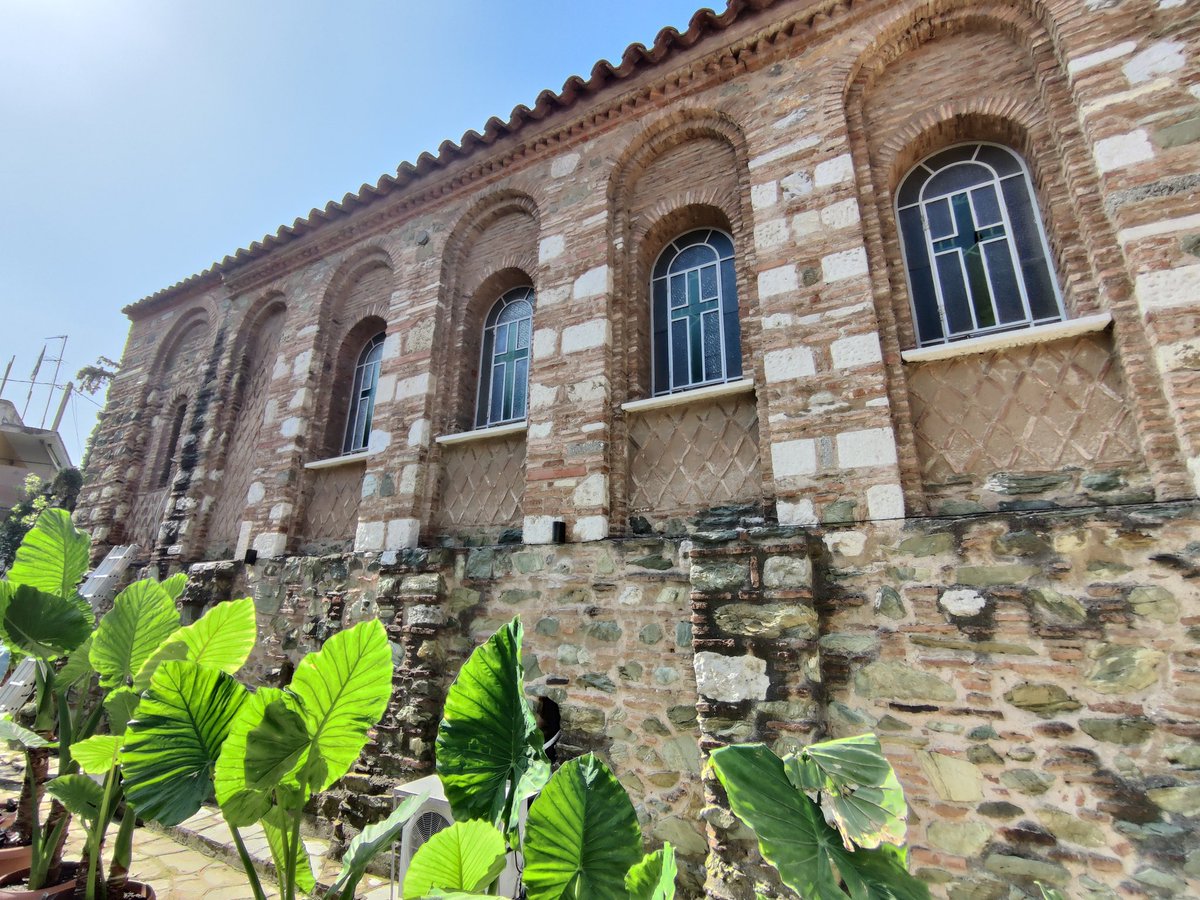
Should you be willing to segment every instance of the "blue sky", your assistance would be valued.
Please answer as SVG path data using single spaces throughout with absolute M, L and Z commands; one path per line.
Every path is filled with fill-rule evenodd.
M 530 106 L 542 88 L 558 89 L 570 74 L 586 75 L 599 57 L 616 61 L 629 42 L 649 43 L 666 24 L 683 30 L 701 0 L 533 0 L 416 2 L 351 0 L 0 0 L 0 290 L 0 370 L 16 354 L 12 378 L 28 379 L 45 336 L 70 335 L 60 383 L 100 354 L 119 358 L 127 329 L 122 306 L 186 277 L 254 240 L 416 157 L 522 102 Z M 83 398 L 70 404 L 61 431 L 76 463 L 98 407 Z M 39 391 L 30 406 L 27 424 L 39 425 L 47 395 Z M 28 386 L 10 383 L 3 396 L 23 407 Z

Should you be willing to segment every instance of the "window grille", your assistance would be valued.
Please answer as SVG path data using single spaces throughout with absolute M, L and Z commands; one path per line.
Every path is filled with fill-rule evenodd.
M 1030 327 L 1064 319 L 1062 302 L 1028 172 L 1019 156 L 1005 147 L 981 142 L 944 149 L 921 162 L 902 180 L 897 194 L 897 215 L 919 347 L 934 345 L 990 333 Z
M 661 395 L 740 378 L 742 371 L 733 242 L 729 235 L 714 229 L 699 229 L 682 235 L 668 244 L 655 263 L 651 278 L 653 394 Z
M 492 307 L 486 319 L 483 334 L 475 427 L 480 428 L 525 420 L 526 413 L 532 325 L 535 297 L 532 287 L 519 287 L 506 292 Z
M 372 424 L 376 391 L 380 375 L 385 333 L 381 332 L 370 339 L 360 354 L 355 368 L 348 412 L 346 430 L 342 450 L 345 455 L 367 449 Z

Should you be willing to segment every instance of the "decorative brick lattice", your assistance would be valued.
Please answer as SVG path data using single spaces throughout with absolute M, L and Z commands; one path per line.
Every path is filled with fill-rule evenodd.
M 317 470 L 310 475 L 312 479 L 306 505 L 302 542 L 308 545 L 321 544 L 327 548 L 352 547 L 357 528 L 358 512 L 366 464 L 358 463 Z
M 998 471 L 1053 472 L 1070 466 L 1089 467 L 1142 462 L 1135 426 L 1107 336 L 1087 336 L 912 366 L 909 380 L 918 450 L 926 485 L 964 476 L 984 476 Z
M 440 528 L 453 528 L 465 526 L 515 526 L 521 523 L 525 476 L 526 445 L 522 435 L 504 438 L 474 441 L 446 448 L 443 459 L 443 488 L 440 508 L 435 512 Z
M 159 528 L 165 511 L 165 507 L 170 493 L 170 487 L 144 492 L 139 494 L 133 505 L 126 537 L 127 542 L 136 544 L 144 550 L 151 551 L 155 545 Z
M 760 501 L 762 495 L 757 410 L 753 395 L 747 394 L 629 416 L 630 509 L 635 513 L 654 511 L 657 515 L 686 514 L 717 505 Z

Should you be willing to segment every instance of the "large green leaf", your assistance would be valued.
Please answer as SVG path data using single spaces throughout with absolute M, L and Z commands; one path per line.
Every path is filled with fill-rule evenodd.
M 64 598 L 74 598 L 76 587 L 88 567 L 90 542 L 89 535 L 75 528 L 66 509 L 51 508 L 43 511 L 30 531 L 26 533 L 6 577 L 11 583 L 27 585 Z
M 326 896 L 331 900 L 353 900 L 357 886 L 366 872 L 368 866 L 379 853 L 388 849 L 397 841 L 410 818 L 420 809 L 429 794 L 420 794 L 406 799 L 384 820 L 366 827 L 348 845 L 342 860 L 342 870 Z
M 625 790 L 605 764 L 592 754 L 565 763 L 553 776 L 529 809 L 524 840 L 525 861 L 524 880 L 530 900 L 558 900 L 563 897 L 586 897 L 590 900 L 627 899 L 624 882 L 626 872 L 642 859 L 642 838 L 635 811 Z
M 233 722 L 217 762 L 214 778 L 216 798 L 226 818 L 238 828 L 252 825 L 264 816 L 271 804 L 271 792 L 288 775 L 294 776 L 301 757 L 309 742 L 306 725 L 296 699 L 287 692 L 276 688 L 260 688 L 246 700 Z
M 194 814 L 213 792 L 213 769 L 234 718 L 245 701 L 246 689 L 228 674 L 184 661 L 169 661 L 160 666 L 126 733 L 120 757 L 128 800 L 143 818 L 154 819 L 166 825 L 175 825 Z
M 647 855 L 630 869 L 625 877 L 625 885 L 631 900 L 674 900 L 677 868 L 673 846 L 668 842 L 663 848 Z
M 403 897 L 407 900 L 424 897 L 435 889 L 455 891 L 484 892 L 504 869 L 506 861 L 506 841 L 494 825 L 484 820 L 469 820 L 455 823 L 430 837 L 419 849 L 411 861 L 404 878 Z
M 175 574 L 160 582 L 160 584 L 172 600 L 178 600 L 182 594 L 187 585 L 188 577 L 186 573 L 181 572 Z
M 0 740 L 8 742 L 10 746 L 16 749 L 34 749 L 52 747 L 52 743 L 33 731 L 17 724 L 7 717 L 2 717 L 0 721 Z
M 506 832 L 515 827 L 522 802 L 546 785 L 551 770 L 542 746 L 544 740 L 524 694 L 521 648 L 523 630 L 519 619 L 514 619 L 473 652 L 448 691 L 436 744 L 436 766 L 456 820 L 481 818 L 500 825 Z
M 93 638 L 90 634 L 84 643 L 70 653 L 66 662 L 58 672 L 57 681 L 61 690 L 68 690 L 89 678 L 95 671 L 90 662 L 90 651 Z
M 377 724 L 386 709 L 392 690 L 392 653 L 385 631 L 379 620 L 370 620 L 333 635 L 318 652 L 308 654 L 297 667 L 289 688 L 301 701 L 311 743 L 301 773 L 302 780 L 314 791 L 325 790 L 346 773 L 357 759 L 366 743 L 369 730 Z
M 96 823 L 103 797 L 103 787 L 87 775 L 72 774 L 58 777 L 46 783 L 46 790 L 61 802 L 68 811 L 90 823 Z
M 111 732 L 115 735 L 124 735 L 129 722 L 133 717 L 141 698 L 141 693 L 127 687 L 112 689 L 103 700 L 103 705 L 108 718 Z
M 127 685 L 163 641 L 179 627 L 179 614 L 169 594 L 155 580 L 147 579 L 133 583 L 117 596 L 112 609 L 102 618 L 94 636 L 90 659 L 92 664 L 100 674 L 100 683 L 106 687 Z
M 71 745 L 71 755 L 86 775 L 93 776 L 106 775 L 116 763 L 121 741 L 117 735 L 95 735 Z
M 287 829 L 289 825 L 287 814 L 278 806 L 271 808 L 263 818 L 261 822 L 278 873 L 281 879 L 286 867 L 286 851 Z M 294 884 L 306 893 L 312 893 L 316 883 L 311 860 L 302 839 L 298 844 L 298 856 Z
M 818 805 L 789 780 L 783 761 L 761 743 L 723 747 L 713 751 L 709 762 L 728 795 L 732 811 L 756 833 L 763 857 L 778 870 L 784 883 L 802 896 L 814 900 L 845 900 L 839 881 L 844 880 L 851 896 L 859 900 L 928 898 L 928 889 L 905 871 L 901 856 L 886 845 L 876 850 L 846 851 L 839 833 L 826 823 Z
M 144 663 L 134 679 L 134 688 L 144 690 L 149 683 L 158 664 L 167 659 L 186 659 L 201 665 L 234 674 L 244 665 L 255 644 L 257 628 L 254 600 L 249 597 L 238 600 L 223 602 L 213 606 L 195 623 L 178 629 L 167 638 Z
M 6 643 L 28 655 L 43 660 L 51 660 L 69 653 L 85 642 L 91 632 L 91 614 L 73 598 L 64 597 L 22 584 L 10 589 L 9 600 L 3 614 L 2 629 Z

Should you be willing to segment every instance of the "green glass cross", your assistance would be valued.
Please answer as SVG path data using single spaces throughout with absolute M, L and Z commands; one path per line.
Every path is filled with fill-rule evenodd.
M 520 321 L 499 326 L 496 337 L 499 342 L 501 329 L 507 329 L 506 340 L 503 345 L 509 349 L 493 354 L 493 372 L 497 365 L 504 364 L 504 382 L 502 398 L 501 421 L 506 421 L 514 417 L 513 406 L 516 393 L 517 362 L 528 357 L 529 353 L 528 347 L 517 347 Z
M 718 297 L 703 299 L 701 295 L 700 278 L 700 269 L 695 269 L 687 272 L 682 276 L 686 278 L 686 305 L 672 310 L 672 322 L 686 318 L 691 349 L 691 364 L 690 383 L 696 383 L 707 380 L 704 375 L 702 316 L 717 308 Z
M 1002 224 L 996 224 L 977 229 L 967 192 L 953 194 L 950 198 L 957 233 L 953 236 L 933 241 L 934 254 L 957 249 L 962 251 L 967 272 L 970 294 L 979 327 L 988 327 L 996 324 L 987 277 L 980 246 L 981 242 L 1006 235 Z

